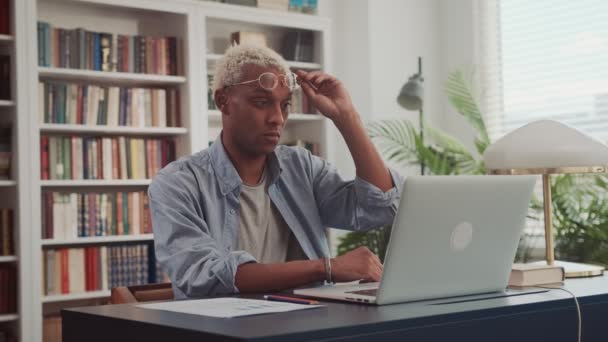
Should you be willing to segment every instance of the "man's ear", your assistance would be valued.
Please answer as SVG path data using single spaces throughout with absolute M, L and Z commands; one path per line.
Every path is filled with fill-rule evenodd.
M 227 103 L 228 99 L 223 89 L 219 89 L 215 91 L 214 96 L 214 100 L 216 104 L 216 105 L 224 114 L 224 111 L 227 107 Z

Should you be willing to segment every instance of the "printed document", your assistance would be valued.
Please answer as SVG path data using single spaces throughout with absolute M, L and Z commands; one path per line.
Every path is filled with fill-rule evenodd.
M 184 313 L 212 317 L 225 318 L 274 313 L 317 308 L 324 306 L 322 305 L 306 305 L 272 301 L 235 298 L 214 298 L 210 299 L 184 300 L 170 302 L 154 303 L 137 305 L 137 307 L 149 309 L 161 310 Z

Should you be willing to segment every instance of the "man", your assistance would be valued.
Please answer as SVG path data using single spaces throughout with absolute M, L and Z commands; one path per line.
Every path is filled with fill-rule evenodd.
M 296 76 L 277 53 L 267 48 L 242 45 L 230 48 L 217 63 L 213 88 L 215 101 L 222 114 L 223 131 L 211 147 L 170 164 L 159 172 L 149 189 L 157 259 L 169 272 L 176 298 L 195 297 L 242 292 L 277 291 L 325 281 L 380 281 L 382 266 L 377 256 L 364 247 L 330 260 L 325 227 L 362 231 L 392 223 L 396 211 L 401 183 L 399 176 L 387 168 L 368 137 L 347 91 L 337 79 L 324 73 L 299 71 Z M 355 163 L 357 176 L 354 181 L 343 181 L 331 165 L 301 148 L 277 146 L 287 120 L 291 93 L 299 84 L 314 106 L 334 123 L 346 141 Z

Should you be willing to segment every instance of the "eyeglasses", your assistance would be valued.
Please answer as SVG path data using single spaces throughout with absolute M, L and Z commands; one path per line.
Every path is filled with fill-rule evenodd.
M 266 72 L 261 74 L 257 79 L 236 83 L 230 85 L 226 85 L 224 88 L 237 85 L 247 84 L 255 82 L 258 82 L 260 86 L 264 89 L 269 90 L 274 90 L 279 83 L 279 81 L 291 91 L 296 90 L 300 86 L 301 80 L 297 75 L 293 73 L 289 73 L 284 75 L 277 75 L 271 72 Z

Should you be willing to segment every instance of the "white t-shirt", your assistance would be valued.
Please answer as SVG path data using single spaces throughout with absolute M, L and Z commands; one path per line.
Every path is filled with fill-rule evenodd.
M 260 263 L 278 263 L 295 260 L 306 260 L 307 258 L 302 250 L 300 245 L 281 215 L 277 208 L 273 205 L 267 192 L 269 184 L 266 169 L 265 169 L 258 184 L 253 186 L 242 184 L 240 196 L 240 213 L 239 232 L 237 248 L 248 252 Z

